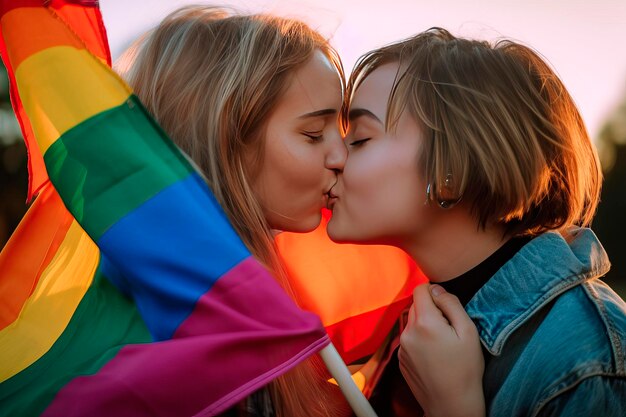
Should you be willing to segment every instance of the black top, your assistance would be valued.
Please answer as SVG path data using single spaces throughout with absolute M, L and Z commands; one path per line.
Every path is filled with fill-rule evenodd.
M 509 240 L 485 260 L 470 270 L 457 277 L 447 281 L 438 283 L 447 291 L 458 297 L 464 307 L 471 299 L 490 278 L 522 248 L 527 243 L 533 238 L 529 236 L 515 237 Z
M 423 416 L 423 411 L 411 393 L 410 389 L 401 374 L 397 354 L 392 356 L 375 388 L 370 400 L 372 405 L 379 416 Z M 529 237 L 516 237 L 508 241 L 480 264 L 463 274 L 446 282 L 438 283 L 449 292 L 455 294 L 461 302 L 465 306 L 484 284 L 527 243 L 533 238 Z

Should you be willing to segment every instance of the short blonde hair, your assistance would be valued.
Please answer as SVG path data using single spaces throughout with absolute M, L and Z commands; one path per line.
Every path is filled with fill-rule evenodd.
M 424 136 L 424 149 L 418 162 L 430 187 L 429 198 L 442 204 L 459 199 L 466 203 L 482 228 L 489 224 L 501 224 L 510 235 L 534 234 L 575 224 L 588 225 L 595 214 L 601 186 L 601 173 L 597 155 L 575 104 L 561 81 L 550 67 L 530 48 L 509 40 L 499 41 L 493 45 L 487 42 L 457 38 L 442 28 L 432 28 L 411 38 L 370 52 L 359 59 L 348 84 L 348 102 L 364 78 L 381 65 L 397 61 L 400 65 L 388 103 L 387 128 L 393 128 L 401 112 L 407 109 L 420 125 Z
M 311 58 L 316 50 L 323 52 L 335 66 L 343 86 L 343 71 L 339 57 L 322 36 L 300 21 L 264 15 L 241 15 L 232 10 L 207 6 L 190 6 L 177 10 L 165 18 L 157 27 L 135 43 L 116 64 L 116 69 L 125 78 L 148 110 L 174 142 L 193 159 L 202 171 L 216 197 L 237 232 L 253 255 L 266 266 L 286 291 L 292 295 L 288 278 L 279 259 L 271 231 L 249 181 L 261 167 L 267 120 L 297 70 Z M 312 358 L 271 383 L 269 388 L 277 416 L 331 416 L 339 413 L 341 408 L 334 395 L 337 390 L 327 382 L 317 358 Z

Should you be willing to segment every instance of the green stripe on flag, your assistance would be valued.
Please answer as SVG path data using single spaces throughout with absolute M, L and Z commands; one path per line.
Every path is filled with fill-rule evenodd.
M 152 338 L 134 303 L 118 291 L 98 270 L 93 283 L 85 295 L 65 330 L 49 351 L 37 361 L 20 373 L 0 384 L 0 416 L 21 416 L 40 415 L 51 402 L 58 391 L 72 379 L 77 376 L 94 374 L 119 352 L 123 346 L 129 343 L 151 343 Z
M 147 112 L 134 94 L 122 105 L 103 112 L 88 119 L 63 134 L 45 153 L 44 158 L 50 179 L 73 215 L 95 241 L 117 221 L 168 186 L 188 176 L 193 170 L 187 160 Z

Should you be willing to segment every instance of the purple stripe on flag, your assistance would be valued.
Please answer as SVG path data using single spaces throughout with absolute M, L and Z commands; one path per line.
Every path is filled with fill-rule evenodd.
M 59 392 L 44 414 L 46 416 L 186 416 L 197 415 L 208 416 L 221 413 L 328 344 L 329 340 L 318 317 L 299 309 L 261 265 L 252 258 L 247 258 L 219 279 L 209 292 L 200 298 L 191 316 L 183 322 L 170 341 L 126 346 L 95 375 L 75 378 Z

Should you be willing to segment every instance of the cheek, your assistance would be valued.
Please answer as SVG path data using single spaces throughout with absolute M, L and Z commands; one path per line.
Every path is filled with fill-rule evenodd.
M 291 197 L 297 199 L 299 195 L 304 195 L 314 192 L 319 195 L 320 187 L 324 174 L 324 163 L 323 159 L 310 144 L 304 143 L 284 149 L 284 152 L 277 154 L 273 161 L 274 169 L 274 179 L 280 189 L 293 195 Z
M 391 224 L 397 221 L 402 221 L 406 220 L 406 215 L 414 211 L 417 201 L 416 196 L 419 191 L 417 181 L 412 176 L 413 172 L 402 170 L 396 166 L 389 170 L 382 170 L 378 171 L 373 168 L 370 175 L 370 181 L 363 183 L 360 189 L 363 197 L 362 205 L 365 207 L 372 220 L 379 219 L 384 219 L 386 224 Z
M 415 158 L 401 149 L 396 149 L 382 146 L 377 149 L 372 148 L 365 154 L 349 158 L 344 173 L 344 179 L 346 198 L 346 210 L 355 233 L 361 234 L 363 239 L 390 238 L 407 232 L 407 227 L 414 219 L 425 199 L 425 192 L 421 188 L 421 182 L 418 177 Z
M 391 202 L 399 199 L 407 194 L 414 193 L 417 186 L 417 168 L 412 150 L 407 150 L 398 146 L 390 139 L 383 139 L 362 150 L 362 152 L 355 152 L 354 157 L 351 156 L 346 165 L 344 179 L 350 195 L 360 196 L 364 203 L 389 206 L 384 202 Z
M 321 209 L 323 205 L 324 172 L 323 156 L 319 151 L 317 146 L 292 135 L 267 137 L 263 166 L 255 180 L 255 191 L 264 209 L 265 215 L 271 226 L 278 229 L 297 232 L 309 231 L 317 227 L 321 219 Z
M 267 170 L 272 172 L 271 178 L 276 186 L 273 188 L 279 188 L 286 192 L 298 191 L 300 193 L 312 192 L 314 188 L 317 193 L 323 173 L 323 157 L 319 155 L 315 146 L 293 137 L 286 137 L 281 139 L 277 139 L 272 147 L 268 147 L 268 151 L 266 155 Z

